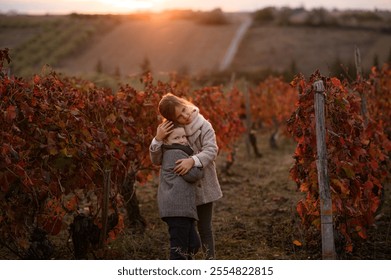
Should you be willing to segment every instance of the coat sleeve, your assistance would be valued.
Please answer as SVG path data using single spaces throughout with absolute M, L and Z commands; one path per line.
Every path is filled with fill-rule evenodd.
M 201 146 L 201 151 L 195 155 L 199 158 L 199 159 L 202 164 L 203 168 L 207 166 L 217 158 L 218 152 L 218 147 L 217 145 L 215 132 L 211 124 L 208 121 L 208 124 L 205 129 L 203 129 L 200 136 Z
M 174 175 L 173 170 L 175 167 L 175 162 L 180 159 L 188 158 L 188 156 L 185 152 L 178 150 L 169 150 L 165 152 L 164 158 L 163 169 L 167 172 L 166 174 L 170 173 Z M 190 183 L 194 183 L 203 178 L 203 169 L 198 167 L 192 167 L 186 174 L 181 176 L 184 180 Z M 179 176 L 177 175 L 175 174 L 175 176 Z
M 162 148 L 160 144 L 160 146 L 152 145 L 152 142 L 149 148 L 149 151 L 151 162 L 156 165 L 161 165 L 162 163 L 162 158 L 163 154 L 162 153 Z
M 203 178 L 203 169 L 198 167 L 192 167 L 186 174 L 182 175 L 183 179 L 188 182 L 190 183 L 194 183 Z

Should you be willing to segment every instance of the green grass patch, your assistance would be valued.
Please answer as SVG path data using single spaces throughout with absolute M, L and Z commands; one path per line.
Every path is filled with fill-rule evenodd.
M 14 47 L 10 47 L 10 52 L 12 61 L 10 66 L 13 74 L 25 77 L 40 72 L 42 67 L 47 64 L 53 67 L 58 66 L 62 60 L 88 48 L 95 38 L 107 32 L 120 22 L 118 18 L 111 16 L 80 16 L 72 14 L 65 16 L 40 16 L 36 17 L 28 16 L 0 16 L 0 27 L 9 32 L 13 30 L 16 32 L 22 28 L 29 28 L 34 34 L 29 39 Z M 7 46 L 7 42 L 2 44 Z

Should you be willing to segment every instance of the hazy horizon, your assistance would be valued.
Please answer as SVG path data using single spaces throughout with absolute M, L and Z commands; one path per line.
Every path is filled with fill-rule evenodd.
M 234 12 L 245 11 L 249 12 L 271 6 L 276 7 L 288 7 L 293 8 L 302 7 L 308 9 L 319 8 L 344 10 L 348 9 L 357 10 L 391 10 L 391 0 L 375 0 L 371 1 L 359 0 L 349 0 L 345 1 L 329 0 L 326 4 L 322 1 L 298 0 L 276 0 L 271 2 L 262 0 L 196 0 L 85 0 L 81 1 L 73 0 L 59 0 L 55 1 L 43 0 L 0 0 L 0 12 L 5 13 L 14 12 L 22 14 L 67 14 L 75 12 L 78 13 L 90 13 L 107 14 L 105 13 L 119 14 L 146 11 L 156 12 L 175 9 L 182 9 L 201 10 L 205 11 L 220 8 L 224 11 L 229 12 Z

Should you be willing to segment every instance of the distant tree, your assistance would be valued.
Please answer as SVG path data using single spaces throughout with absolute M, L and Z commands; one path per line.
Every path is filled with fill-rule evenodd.
M 202 24 L 213 25 L 221 25 L 228 24 L 229 22 L 224 12 L 219 8 L 218 8 L 208 12 L 204 12 L 199 14 L 198 21 L 198 23 Z
M 266 7 L 266 8 L 259 10 L 255 11 L 253 15 L 253 17 L 254 21 L 261 24 L 268 23 L 273 21 L 275 17 L 275 8 L 273 7 Z
M 321 27 L 328 26 L 337 26 L 338 24 L 336 19 L 330 15 L 330 14 L 326 9 L 322 8 L 316 8 L 309 12 L 309 13 L 306 20 L 306 25 L 311 26 Z

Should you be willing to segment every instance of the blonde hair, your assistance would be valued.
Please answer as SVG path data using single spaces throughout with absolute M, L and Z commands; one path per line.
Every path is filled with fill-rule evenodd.
M 171 93 L 166 93 L 162 98 L 159 103 L 158 108 L 160 114 L 166 119 L 173 122 L 177 122 L 176 111 L 175 112 L 176 107 L 181 106 L 194 106 L 192 103 L 183 98 L 176 96 L 175 95 Z

